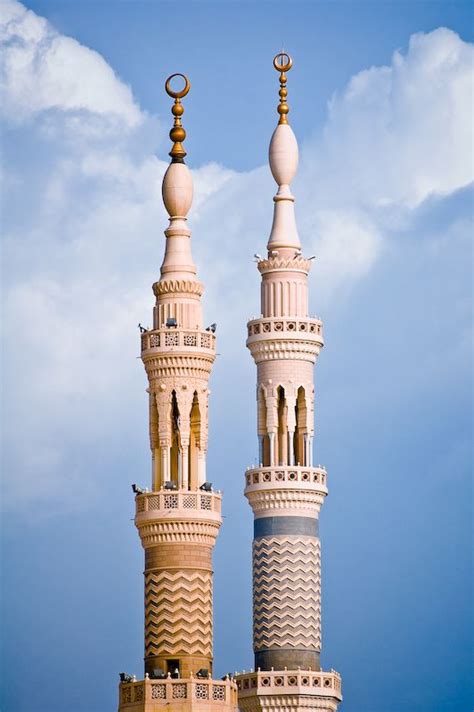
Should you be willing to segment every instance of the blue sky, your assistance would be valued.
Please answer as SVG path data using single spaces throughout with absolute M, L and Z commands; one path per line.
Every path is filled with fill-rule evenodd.
M 190 218 L 195 260 L 206 287 L 205 314 L 218 324 L 219 348 L 211 384 L 209 478 L 224 491 L 224 523 L 215 552 L 215 665 L 217 673 L 251 668 L 251 512 L 243 496 L 243 472 L 256 457 L 254 366 L 245 348 L 245 321 L 258 311 L 259 277 L 251 255 L 263 251 L 271 226 L 273 183 L 265 159 L 275 121 L 278 83 L 270 62 L 283 43 L 295 60 L 288 82 L 291 122 L 300 142 L 300 169 L 294 187 L 301 238 L 307 254 L 317 254 L 311 280 L 311 311 L 324 319 L 326 344 L 316 367 L 316 460 L 328 468 L 330 493 L 320 516 L 323 554 L 323 666 L 341 671 L 344 688 L 343 712 L 447 712 L 473 709 L 470 669 L 472 627 L 471 548 L 472 131 L 472 16 L 469 2 L 188 3 L 48 2 L 2 2 L 2 84 L 4 325 L 3 586 L 3 711 L 11 712 L 102 712 L 116 707 L 118 671 L 142 672 L 142 552 L 133 523 L 132 481 L 149 483 L 146 380 L 140 359 L 137 324 L 151 319 L 152 291 L 162 257 L 165 217 L 159 190 L 169 148 L 170 105 L 162 81 L 173 71 L 186 71 L 193 81 L 184 119 L 196 194 Z

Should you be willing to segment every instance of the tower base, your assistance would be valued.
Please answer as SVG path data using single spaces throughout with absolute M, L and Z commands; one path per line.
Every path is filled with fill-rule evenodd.
M 338 672 L 315 672 L 311 670 L 306 671 L 300 669 L 293 671 L 284 669 L 284 671 L 260 671 L 238 675 L 236 679 L 238 691 L 239 712 L 307 712 L 313 710 L 320 712 L 336 712 L 339 704 L 342 700 L 341 685 L 341 678 Z
M 119 702 L 118 712 L 166 712 L 210 712 L 237 712 L 237 685 L 232 679 L 218 680 L 194 678 L 164 679 L 151 679 L 147 677 L 143 680 L 119 684 Z

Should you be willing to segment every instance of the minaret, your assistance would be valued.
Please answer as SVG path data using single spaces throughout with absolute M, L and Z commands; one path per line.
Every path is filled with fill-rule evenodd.
M 314 408 L 313 368 L 323 343 L 321 320 L 308 315 L 308 275 L 313 259 L 303 257 L 294 214 L 294 198 L 289 187 L 297 171 L 298 148 L 295 136 L 288 122 L 286 75 L 293 65 L 290 56 L 283 52 L 274 58 L 274 66 L 280 74 L 279 122 L 272 136 L 269 151 L 270 168 L 278 187 L 274 200 L 274 214 L 266 258 L 258 258 L 258 269 L 261 275 L 261 317 L 248 322 L 247 345 L 257 366 L 257 417 L 259 466 L 247 470 L 245 494 L 254 512 L 253 567 L 253 642 L 256 672 L 238 676 L 239 708 L 245 712 L 273 708 L 283 711 L 301 709 L 335 711 L 341 698 L 341 678 L 337 672 L 322 672 L 320 667 L 321 629 L 320 543 L 318 528 L 319 511 L 327 494 L 327 474 L 325 468 L 313 465 Z
M 228 679 L 213 681 L 212 552 L 221 523 L 221 494 L 213 490 L 206 477 L 209 379 L 215 355 L 215 325 L 204 329 L 201 305 L 203 286 L 197 279 L 187 220 L 193 197 L 192 176 L 184 161 L 186 154 L 183 145 L 186 134 L 182 124 L 183 107 L 181 100 L 189 92 L 190 84 L 185 75 L 175 74 L 166 81 L 166 92 L 174 98 L 171 161 L 163 180 L 162 195 L 169 218 L 169 227 L 165 230 L 166 244 L 160 279 L 153 285 L 155 301 L 152 330 L 141 330 L 141 354 L 149 384 L 149 429 L 152 465 L 151 491 L 136 487 L 136 524 L 145 553 L 145 679 L 140 681 L 129 675 L 121 674 L 119 711 L 153 712 L 166 706 L 168 712 L 209 712 L 210 707 L 228 712 L 236 710 L 237 701 L 236 684 Z M 173 91 L 172 83 L 178 76 L 185 82 L 182 91 Z

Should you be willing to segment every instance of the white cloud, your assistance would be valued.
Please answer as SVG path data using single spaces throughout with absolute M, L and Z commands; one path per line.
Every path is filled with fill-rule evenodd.
M 373 67 L 354 76 L 342 94 L 334 96 L 329 105 L 329 115 L 323 136 L 317 136 L 306 152 L 307 176 L 316 181 L 324 197 L 329 200 L 357 202 L 370 208 L 397 205 L 415 207 L 432 194 L 449 194 L 473 181 L 472 142 L 472 115 L 474 46 L 462 41 L 452 30 L 441 28 L 428 34 L 419 33 L 411 36 L 407 54 L 396 50 L 390 67 Z
M 146 379 L 137 369 L 138 336 L 133 334 L 139 320 L 146 322 L 152 307 L 151 283 L 158 277 L 164 243 L 162 231 L 166 225 L 160 185 L 166 162 L 152 157 L 141 121 L 143 116 L 130 93 L 99 54 L 58 33 L 45 21 L 15 2 L 4 3 L 3 39 L 7 59 L 4 81 L 5 112 L 8 120 L 18 112 L 17 139 L 34 140 L 47 146 L 47 158 L 35 167 L 34 179 L 30 179 L 32 166 L 16 157 L 7 165 L 5 259 L 9 267 L 6 282 L 6 333 L 10 336 L 5 363 L 11 374 L 5 385 L 10 405 L 8 460 L 15 469 L 7 485 L 35 502 L 50 484 L 60 480 L 69 449 L 84 438 L 90 452 L 104 440 L 118 447 L 118 424 L 137 418 L 128 408 Z M 302 162 L 294 188 L 300 232 L 307 254 L 317 253 L 318 304 L 327 304 L 342 285 L 347 289 L 370 270 L 384 244 L 387 229 L 410 216 L 415 207 L 430 194 L 448 194 L 472 180 L 469 152 L 469 64 L 472 48 L 451 31 L 442 29 L 427 35 L 413 35 L 406 54 L 395 53 L 391 67 L 373 68 L 354 77 L 342 94 L 331 101 L 325 131 L 301 148 Z M 258 274 L 250 256 L 263 248 L 270 230 L 274 185 L 267 166 L 242 174 L 214 164 L 194 170 L 195 200 L 190 217 L 196 262 L 206 286 L 207 314 L 219 323 L 220 349 L 235 349 L 235 324 L 240 324 L 243 342 L 246 318 L 258 311 Z M 65 113 L 81 124 L 80 110 L 93 117 L 114 117 L 130 129 L 131 140 L 110 134 L 108 124 L 97 123 L 93 142 L 48 141 L 41 113 L 47 111 L 52 132 Z M 91 484 L 84 472 L 75 472 L 84 487 Z
M 17 122 L 29 119 L 42 112 L 55 109 L 64 112 L 88 112 L 130 128 L 136 127 L 142 121 L 142 115 L 132 96 L 130 89 L 121 82 L 100 54 L 82 45 L 72 38 L 58 34 L 47 21 L 14 0 L 1 0 L 0 45 L 3 55 L 3 66 L 1 82 L 4 111 L 9 119 Z M 84 130 L 84 117 L 79 121 L 75 121 L 74 126 Z

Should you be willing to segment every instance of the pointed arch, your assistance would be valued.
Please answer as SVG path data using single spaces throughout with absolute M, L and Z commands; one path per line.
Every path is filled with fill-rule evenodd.
M 307 417 L 307 406 L 306 393 L 304 387 L 300 386 L 297 392 L 297 396 L 295 408 L 295 417 L 296 425 L 294 439 L 294 457 L 295 463 L 303 466 L 307 465 L 306 458 Z
M 170 407 L 171 442 L 170 455 L 170 480 L 179 486 L 180 476 L 179 470 L 180 466 L 180 451 L 181 447 L 180 436 L 180 414 L 176 392 L 174 389 L 171 394 Z
M 288 440 L 287 431 L 288 433 L 287 424 L 287 407 L 284 386 L 278 386 L 277 391 L 277 406 L 278 428 L 278 464 L 283 465 L 288 464 L 288 448 L 287 446 Z
M 149 429 L 150 445 L 152 456 L 152 480 L 154 488 L 159 488 L 159 484 L 161 480 L 161 464 L 159 438 L 159 414 L 155 394 L 150 391 L 149 398 Z
M 199 484 L 199 452 L 202 446 L 201 435 L 202 422 L 200 405 L 197 391 L 194 391 L 190 414 L 190 432 L 188 470 L 188 488 L 193 489 L 197 488 Z
M 268 435 L 267 422 L 267 405 L 266 401 L 267 395 L 266 390 L 263 386 L 259 386 L 257 394 L 257 426 L 259 441 L 259 464 L 266 466 L 270 466 L 270 443 Z

